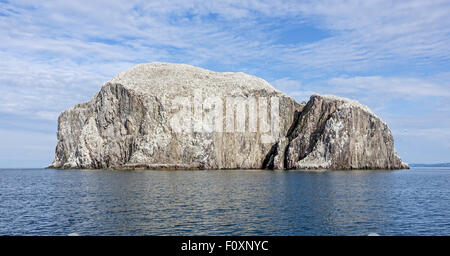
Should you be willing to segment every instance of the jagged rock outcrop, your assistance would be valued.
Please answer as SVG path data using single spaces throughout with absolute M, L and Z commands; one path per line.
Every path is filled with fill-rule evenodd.
M 366 107 L 355 101 L 331 95 L 313 95 L 301 112 L 297 114 L 295 122 L 287 135 L 287 141 L 282 144 L 283 151 L 280 153 L 284 160 L 282 164 L 275 164 L 275 168 L 298 169 L 404 169 L 408 167 L 395 152 L 393 136 L 387 125 Z
M 50 167 L 58 168 L 183 169 L 261 168 L 278 169 L 309 168 L 348 169 L 373 168 L 398 169 L 407 167 L 395 153 L 392 134 L 386 125 L 367 108 L 353 101 L 333 96 L 313 95 L 308 103 L 297 104 L 293 99 L 274 88 L 262 79 L 242 73 L 218 73 L 184 64 L 153 63 L 138 65 L 118 75 L 104 85 L 91 101 L 77 105 L 63 112 L 58 119 L 58 142 L 54 161 Z

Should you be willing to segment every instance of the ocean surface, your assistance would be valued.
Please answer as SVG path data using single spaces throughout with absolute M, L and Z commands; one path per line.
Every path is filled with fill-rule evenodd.
M 450 235 L 450 168 L 414 168 L 410 170 L 392 171 L 325 171 L 319 172 L 248 170 L 192 171 L 120 171 L 86 170 L 21 169 L 0 169 L 0 235 L 358 235 L 367 235 L 372 232 L 381 235 Z

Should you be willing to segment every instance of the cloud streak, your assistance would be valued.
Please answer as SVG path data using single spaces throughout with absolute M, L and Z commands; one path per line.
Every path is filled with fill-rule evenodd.
M 368 105 L 383 116 L 397 115 L 400 108 L 412 115 L 415 109 L 408 100 L 412 99 L 429 106 L 427 111 L 442 117 L 443 113 L 450 113 L 449 95 L 450 37 L 450 2 L 441 0 L 427 1 L 352 1 L 258 1 L 254 0 L 226 1 L 107 1 L 103 0 L 83 1 L 46 1 L 41 3 L 18 0 L 0 2 L 0 113 L 19 120 L 40 120 L 54 122 L 57 113 L 77 103 L 89 100 L 102 84 L 118 73 L 138 63 L 160 61 L 187 63 L 218 71 L 241 71 L 262 77 L 271 82 L 278 88 L 299 100 L 306 100 L 312 92 L 331 93 L 356 99 Z M 406 128 L 399 124 L 395 129 L 400 131 Z M 438 128 L 429 123 L 428 129 Z M 294 31 L 307 31 L 302 35 Z M 3 125 L 13 120 L 3 120 Z

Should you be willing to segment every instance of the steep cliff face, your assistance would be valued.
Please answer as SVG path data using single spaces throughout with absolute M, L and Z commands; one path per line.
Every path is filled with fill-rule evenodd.
M 182 64 L 152 63 L 138 65 L 131 69 L 121 73 L 104 85 L 91 101 L 76 106 L 63 112 L 58 119 L 58 140 L 55 159 L 51 166 L 55 168 L 160 168 L 179 169 L 202 168 L 208 169 L 225 168 L 261 168 L 263 160 L 272 146 L 280 137 L 284 137 L 293 121 L 294 112 L 301 107 L 293 99 L 275 89 L 264 80 L 241 73 L 218 73 Z
M 399 169 L 408 168 L 395 153 L 393 136 L 387 125 L 366 107 L 355 101 L 330 95 L 313 95 L 300 114 L 292 129 L 287 136 L 288 140 L 284 155 L 284 164 L 287 169 L 321 168 L 328 169 Z
M 277 90 L 262 79 L 241 73 L 219 73 L 182 64 L 153 63 L 138 65 L 118 75 L 104 85 L 91 101 L 77 105 L 63 112 L 58 119 L 58 142 L 54 161 L 50 167 L 56 168 L 187 169 L 254 168 L 282 169 L 305 168 L 349 169 L 370 168 L 397 169 L 407 167 L 395 153 L 392 134 L 386 125 L 367 108 L 353 101 L 333 96 L 313 95 L 308 103 L 297 104 L 293 99 Z

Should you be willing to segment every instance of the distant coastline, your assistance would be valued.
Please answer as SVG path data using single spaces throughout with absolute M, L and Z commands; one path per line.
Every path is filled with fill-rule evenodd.
M 413 163 L 408 165 L 411 167 L 450 167 L 450 163 L 444 163 L 428 164 L 417 163 Z

